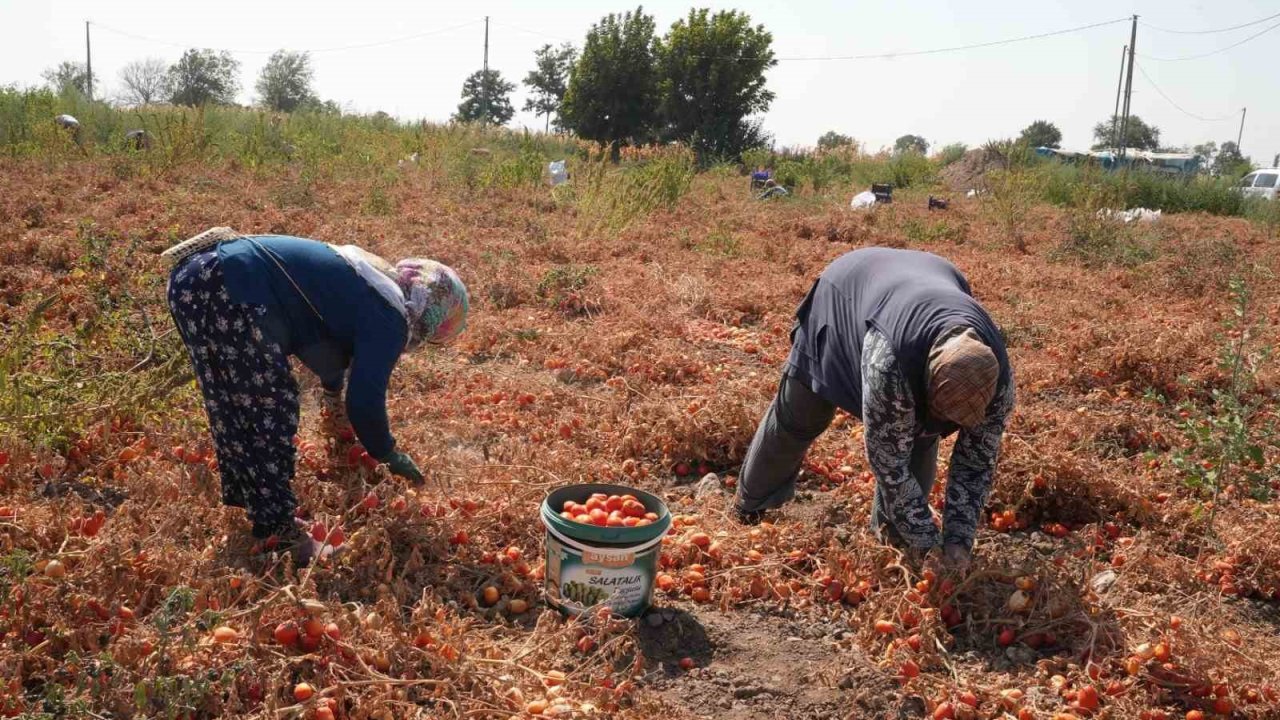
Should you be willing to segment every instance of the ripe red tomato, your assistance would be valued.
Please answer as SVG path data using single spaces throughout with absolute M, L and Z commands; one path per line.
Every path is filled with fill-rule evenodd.
M 297 625 L 292 622 L 285 622 L 277 625 L 273 633 L 276 641 L 283 646 L 290 647 L 297 643 L 300 634 Z

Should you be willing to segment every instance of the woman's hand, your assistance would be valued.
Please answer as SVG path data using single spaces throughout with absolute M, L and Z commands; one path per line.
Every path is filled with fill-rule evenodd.
M 423 475 L 414 462 L 406 453 L 399 451 L 394 451 L 386 462 L 392 474 L 408 479 L 416 485 L 422 484 L 425 480 Z

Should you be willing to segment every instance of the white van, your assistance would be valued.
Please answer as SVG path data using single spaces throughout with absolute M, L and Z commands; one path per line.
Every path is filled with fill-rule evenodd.
M 1259 197 L 1272 200 L 1277 199 L 1277 191 L 1280 184 L 1280 168 L 1266 168 L 1254 171 L 1242 178 L 1239 184 L 1242 193 L 1247 197 Z

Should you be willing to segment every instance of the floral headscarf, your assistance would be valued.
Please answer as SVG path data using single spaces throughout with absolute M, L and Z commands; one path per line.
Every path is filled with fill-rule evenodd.
M 407 258 L 395 265 L 396 281 L 404 295 L 410 330 L 409 346 L 414 346 L 421 342 L 432 344 L 444 344 L 450 342 L 465 329 L 469 305 L 469 295 L 463 282 L 452 268 L 432 260 L 423 258 Z

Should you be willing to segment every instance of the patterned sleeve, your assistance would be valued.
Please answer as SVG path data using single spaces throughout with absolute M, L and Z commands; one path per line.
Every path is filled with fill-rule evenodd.
M 1014 407 L 1016 393 L 1012 377 L 1005 385 L 992 410 L 983 422 L 969 431 L 961 431 L 954 447 L 950 464 L 945 506 L 944 543 L 972 547 L 978 524 L 991 486 L 1003 434 Z
M 867 456 L 876 480 L 882 508 L 893 528 L 913 548 L 930 548 L 939 544 L 939 534 L 926 498 L 910 471 L 910 459 L 916 435 L 916 419 L 913 397 L 888 340 L 877 330 L 869 330 L 864 338 L 861 365 L 863 392 L 862 404 Z

